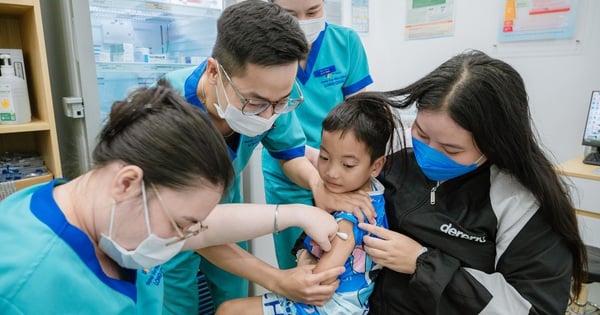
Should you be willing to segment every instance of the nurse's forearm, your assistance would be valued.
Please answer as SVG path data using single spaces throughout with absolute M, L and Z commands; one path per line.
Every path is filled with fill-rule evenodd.
M 256 204 L 219 204 L 212 211 L 201 223 L 204 230 L 194 237 L 187 240 L 184 249 L 197 249 L 211 246 L 238 242 L 248 240 L 263 235 L 269 234 L 274 232 L 275 216 L 275 211 L 276 205 Z M 283 206 L 278 207 L 277 221 L 278 229 L 283 229 L 296 224 L 296 216 Z M 194 226 L 190 228 L 192 230 L 200 227 Z
M 205 229 L 197 235 L 186 240 L 184 249 L 198 249 L 211 246 L 238 242 L 251 239 L 278 231 L 293 226 L 301 227 L 319 243 L 324 243 L 326 249 L 330 248 L 329 237 L 337 232 L 337 226 L 334 219 L 319 208 L 300 204 L 271 205 L 261 204 L 219 204 L 201 224 Z M 192 226 L 191 230 L 200 228 L 200 226 Z

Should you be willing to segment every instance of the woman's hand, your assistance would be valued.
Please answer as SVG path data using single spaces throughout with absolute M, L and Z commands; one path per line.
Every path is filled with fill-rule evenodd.
M 359 191 L 340 194 L 329 191 L 324 185 L 321 180 L 318 185 L 312 189 L 314 201 L 316 206 L 330 212 L 341 210 L 353 213 L 358 218 L 359 222 L 367 222 L 375 223 L 376 212 L 372 204 L 371 199 L 368 193 L 363 191 Z
M 279 210 L 281 213 L 281 219 L 284 227 L 287 226 L 296 225 L 302 228 L 307 235 L 311 236 L 312 240 L 320 246 L 325 251 L 329 251 L 331 248 L 331 242 L 334 238 L 338 229 L 338 225 L 331 214 L 319 208 L 301 204 L 289 204 L 287 205 L 279 205 Z M 297 224 L 289 224 L 294 221 Z
M 328 279 L 335 278 L 344 271 L 344 267 L 340 267 L 332 268 L 316 274 L 311 273 L 316 265 L 307 265 L 280 271 L 276 285 L 271 290 L 292 300 L 308 304 L 321 306 L 331 299 L 332 296 L 339 284 L 339 280 L 329 284 L 320 284 Z
M 416 260 L 423 246 L 412 239 L 402 234 L 370 224 L 361 223 L 357 226 L 373 235 L 374 236 L 367 235 L 363 237 L 364 247 L 365 251 L 369 254 L 374 262 L 397 272 L 407 274 L 414 274 L 416 267 Z

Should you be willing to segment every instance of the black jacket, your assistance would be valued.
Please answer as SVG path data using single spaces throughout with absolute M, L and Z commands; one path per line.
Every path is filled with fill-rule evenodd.
M 556 232 L 552 230 L 541 214 L 538 203 L 530 192 L 510 175 L 487 163 L 472 172 L 445 182 L 436 187 L 436 182 L 426 179 L 415 161 L 413 153 L 409 149 L 408 154 L 407 169 L 403 168 L 401 153 L 395 153 L 393 168 L 381 181 L 385 187 L 386 207 L 390 229 L 405 234 L 430 249 L 418 259 L 416 271 L 413 275 L 401 274 L 385 268 L 379 275 L 371 299 L 371 314 L 393 315 L 398 314 L 511 314 L 564 314 L 569 297 L 572 266 L 572 254 Z

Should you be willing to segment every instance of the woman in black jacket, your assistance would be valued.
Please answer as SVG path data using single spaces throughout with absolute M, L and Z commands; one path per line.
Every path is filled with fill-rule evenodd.
M 372 314 L 564 314 L 571 293 L 578 294 L 584 277 L 585 249 L 579 234 L 575 212 L 566 189 L 538 144 L 532 128 L 527 96 L 522 78 L 510 65 L 478 51 L 468 51 L 450 59 L 426 76 L 405 88 L 385 93 L 397 100 L 397 106 L 403 108 L 416 104 L 418 112 L 412 131 L 413 147 L 395 153 L 393 168 L 383 179 L 390 230 L 363 224 L 359 225 L 378 237 L 365 236 L 366 249 L 376 262 L 384 266 L 370 300 Z

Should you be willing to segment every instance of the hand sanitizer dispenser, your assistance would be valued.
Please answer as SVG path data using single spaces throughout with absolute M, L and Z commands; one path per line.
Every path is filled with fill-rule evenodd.
M 0 124 L 17 124 L 31 122 L 31 112 L 26 81 L 19 77 L 15 76 L 15 72 L 11 60 L 10 54 L 0 54 Z

